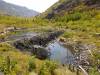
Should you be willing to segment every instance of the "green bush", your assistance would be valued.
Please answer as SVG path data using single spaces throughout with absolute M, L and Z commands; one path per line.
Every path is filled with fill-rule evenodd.
M 32 56 L 29 60 L 28 64 L 29 66 L 28 71 L 30 72 L 36 68 L 35 62 L 35 58 L 33 57 Z
M 45 60 L 45 62 L 42 66 L 40 70 L 39 75 L 53 75 L 54 70 L 57 68 L 57 64 L 53 62 L 47 60 L 46 62 Z
M 0 71 L 4 73 L 6 75 L 11 74 L 15 69 L 15 65 L 18 63 L 10 59 L 11 58 L 7 56 L 4 60 L 3 59 L 0 65 Z
M 81 18 L 81 14 L 77 12 L 76 13 L 70 14 L 67 16 L 67 21 L 76 21 L 80 19 Z
M 95 67 L 91 69 L 89 73 L 89 75 L 100 75 L 100 73 L 98 72 L 96 67 Z

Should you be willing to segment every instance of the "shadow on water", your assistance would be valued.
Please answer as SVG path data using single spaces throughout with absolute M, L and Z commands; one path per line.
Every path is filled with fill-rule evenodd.
M 74 57 L 70 50 L 63 46 L 61 42 L 55 41 L 51 42 L 50 44 L 48 44 L 47 48 L 50 52 L 51 53 L 50 58 L 50 60 L 52 60 L 61 64 L 74 64 Z

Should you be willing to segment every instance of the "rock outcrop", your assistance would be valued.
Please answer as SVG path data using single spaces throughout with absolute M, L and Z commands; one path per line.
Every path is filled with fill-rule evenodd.
M 44 16 L 48 19 L 50 19 L 58 15 L 58 16 L 62 16 L 67 12 L 73 11 L 74 9 L 75 8 L 79 6 L 81 5 L 79 4 L 85 4 L 83 5 L 88 7 L 88 9 L 97 9 L 95 8 L 99 9 L 98 8 L 100 9 L 100 0 L 65 0 L 65 1 L 61 3 L 62 2 L 57 2 L 59 3 L 54 4 L 54 8 L 52 5 L 52 7 L 48 9 L 46 16 Z M 50 9 L 51 11 L 52 12 L 48 12 Z

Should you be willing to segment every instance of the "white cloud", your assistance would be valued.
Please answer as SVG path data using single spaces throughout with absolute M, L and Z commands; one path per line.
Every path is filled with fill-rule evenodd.
M 39 12 L 43 12 L 52 5 L 59 0 L 4 0 L 4 1 L 18 5 L 27 7 L 28 8 L 35 10 Z

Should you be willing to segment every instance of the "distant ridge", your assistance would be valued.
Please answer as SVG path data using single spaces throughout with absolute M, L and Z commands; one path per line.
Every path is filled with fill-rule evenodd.
M 26 17 L 30 17 L 34 16 L 39 15 L 39 12 L 32 10 L 28 9 L 28 8 L 16 5 L 8 3 L 2 0 L 0 0 L 0 14 L 6 15 L 17 16 Z

